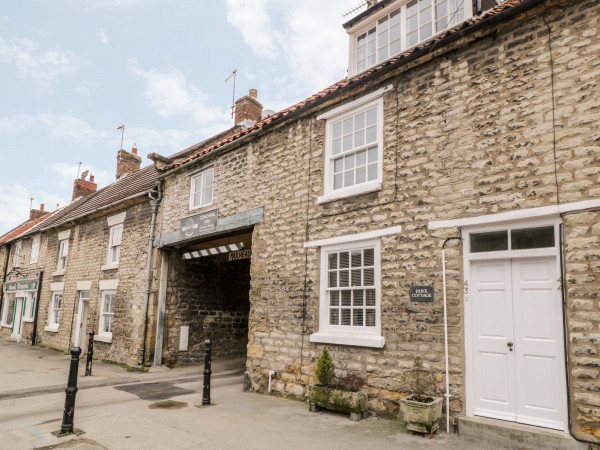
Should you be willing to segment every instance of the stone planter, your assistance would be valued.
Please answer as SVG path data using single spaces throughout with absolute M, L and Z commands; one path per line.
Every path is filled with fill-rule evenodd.
M 424 403 L 411 400 L 414 395 L 410 395 L 400 401 L 400 410 L 404 421 L 406 425 L 407 430 L 423 433 L 427 433 L 431 436 L 438 430 L 442 409 L 443 398 L 433 397 L 435 401 L 428 403 Z
M 316 412 L 323 408 L 326 409 L 349 413 L 351 421 L 358 421 L 362 418 L 366 418 L 368 414 L 367 410 L 368 394 L 366 390 L 355 392 L 344 391 L 324 386 L 311 386 L 309 395 L 310 411 Z

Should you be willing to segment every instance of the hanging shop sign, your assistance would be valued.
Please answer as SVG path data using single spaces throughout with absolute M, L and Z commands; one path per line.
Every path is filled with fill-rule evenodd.
M 410 286 L 410 300 L 413 302 L 434 302 L 434 291 L 433 286 Z
M 184 239 L 215 232 L 217 227 L 218 214 L 218 210 L 216 209 L 185 218 L 180 220 L 180 238 Z
M 252 250 L 240 250 L 242 251 L 237 251 L 229 253 L 229 261 L 240 260 L 245 259 L 249 259 L 251 258 Z
M 33 290 L 37 290 L 38 284 L 38 280 L 32 280 L 26 281 L 22 281 L 8 282 L 4 284 L 4 292 L 28 291 Z

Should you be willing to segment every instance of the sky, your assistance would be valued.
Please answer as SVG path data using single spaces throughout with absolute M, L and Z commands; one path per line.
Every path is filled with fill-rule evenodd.
M 121 132 L 116 128 L 124 123 L 123 149 L 130 150 L 135 143 L 145 166 L 151 163 L 145 156 L 153 152 L 168 156 L 232 126 L 231 112 L 233 84 L 225 81 L 233 70 L 237 70 L 235 98 L 239 98 L 255 87 L 264 109 L 281 110 L 302 100 L 345 77 L 347 73 L 348 37 L 341 24 L 349 19 L 342 14 L 363 1 L 359 0 L 225 0 L 219 1 L 191 0 L 30 0 L 20 1 L 0 0 L 0 235 L 28 219 L 31 200 L 35 209 L 43 202 L 47 211 L 70 203 L 74 181 L 79 171 L 90 170 L 101 189 L 115 180 L 117 150 L 121 147 Z

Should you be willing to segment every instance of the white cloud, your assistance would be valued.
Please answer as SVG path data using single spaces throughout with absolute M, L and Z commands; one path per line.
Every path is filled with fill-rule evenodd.
M 177 71 L 165 73 L 154 70 L 147 71 L 131 68 L 133 73 L 143 78 L 146 82 L 144 94 L 161 117 L 166 118 L 178 115 L 188 114 L 197 122 L 201 123 L 204 128 L 211 128 L 218 125 L 218 129 L 222 130 L 231 125 L 225 110 L 209 105 L 209 96 L 199 89 L 188 83 L 184 75 Z
M 150 3 L 151 0 L 105 0 L 101 1 L 93 0 L 72 0 L 72 3 L 77 6 L 84 4 L 87 8 L 95 10 L 103 9 L 104 10 L 119 9 L 128 8 L 132 7 L 139 6 Z
M 76 178 L 86 170 L 88 170 L 89 174 L 94 176 L 94 182 L 97 183 L 99 188 L 103 187 L 115 181 L 115 173 L 109 172 L 105 170 L 97 170 L 83 162 L 80 169 L 78 164 L 71 164 L 63 162 L 58 162 L 49 165 L 48 167 L 51 173 L 55 175 L 54 179 L 57 185 L 64 189 L 67 188 L 71 188 Z M 116 170 L 116 161 L 115 163 L 115 172 Z M 88 175 L 88 180 L 90 179 Z
M 13 115 L 6 117 L 0 117 L 0 134 L 5 134 L 23 132 L 28 130 L 33 120 L 32 116 L 24 115 Z
M 65 77 L 70 77 L 74 72 L 76 60 L 75 56 L 71 51 L 56 49 L 40 50 L 38 43 L 32 40 L 22 38 L 20 39 L 12 39 L 8 42 L 0 38 L 0 63 L 14 65 L 22 78 L 32 78 L 42 85 L 47 86 L 57 79 Z
M 158 152 L 158 149 L 170 151 L 174 153 L 189 145 L 189 143 L 192 138 L 189 132 L 175 129 L 159 130 L 153 128 L 143 127 L 132 127 L 127 129 L 128 141 L 135 142 L 140 153 L 148 154 L 154 152 Z
M 278 54 L 278 48 L 277 43 L 280 38 L 279 32 L 275 30 L 271 24 L 271 20 L 266 8 L 270 0 L 226 0 L 227 10 L 227 21 L 240 31 L 244 40 L 258 56 L 274 59 Z
M 29 215 L 30 197 L 34 198 L 32 206 L 35 210 L 39 208 L 41 204 L 45 204 L 45 211 L 53 211 L 56 207 L 57 203 L 63 206 L 68 202 L 59 196 L 43 191 L 30 191 L 20 183 L 12 184 L 0 185 L 0 208 L 3 212 L 0 216 L 0 235 L 5 233 L 28 219 Z
M 97 31 L 97 35 L 98 39 L 101 43 L 106 45 L 109 41 L 108 37 L 104 29 L 102 28 L 98 28 Z
M 333 0 L 325 2 L 318 0 L 306 0 L 299 2 L 295 0 L 262 0 L 258 1 L 244 0 L 227 0 L 228 20 L 242 35 L 244 40 L 258 57 L 274 58 L 279 55 L 284 57 L 292 75 L 294 85 L 287 86 L 292 93 L 299 86 L 312 92 L 322 89 L 344 77 L 346 73 L 348 37 L 342 27 L 343 19 L 342 14 L 356 3 L 350 0 Z M 282 15 L 283 19 L 270 20 L 275 14 Z M 332 23 L 339 23 L 339 27 L 331 27 Z
M 48 126 L 50 135 L 59 138 L 63 138 L 76 143 L 91 143 L 101 139 L 105 139 L 109 138 L 108 132 L 94 129 L 83 120 L 78 118 L 64 115 L 43 113 L 39 115 L 39 119 L 44 125 Z

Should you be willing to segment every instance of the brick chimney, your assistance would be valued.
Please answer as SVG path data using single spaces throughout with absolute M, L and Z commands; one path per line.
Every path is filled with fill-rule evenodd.
M 33 209 L 30 210 L 30 216 L 29 221 L 34 220 L 45 215 L 49 213 L 50 212 L 44 211 L 44 204 L 41 204 L 39 210 Z
M 87 196 L 97 191 L 97 185 L 94 181 L 94 176 L 90 174 L 90 180 L 86 182 L 87 171 L 85 171 L 81 178 L 76 179 L 74 182 L 73 192 L 72 197 L 72 201 L 78 198 Z
M 126 174 L 130 174 L 139 171 L 142 160 L 142 158 L 137 155 L 137 148 L 135 143 L 130 153 L 122 149 L 118 151 L 117 158 L 117 167 L 116 178 L 119 179 L 122 175 Z
M 262 104 L 257 101 L 257 89 L 250 89 L 248 95 L 240 98 L 235 103 L 235 120 L 234 124 L 238 125 L 246 121 L 257 122 L 261 120 L 262 108 L 263 108 Z

